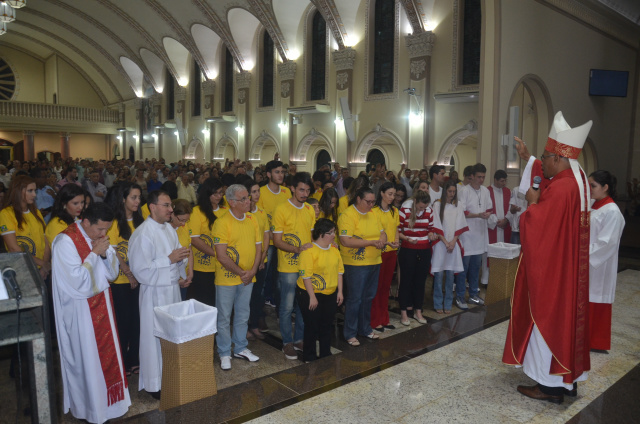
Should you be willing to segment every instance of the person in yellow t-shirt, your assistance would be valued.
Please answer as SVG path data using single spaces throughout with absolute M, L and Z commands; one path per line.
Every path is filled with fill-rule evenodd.
M 10 191 L 5 202 L 8 206 L 0 211 L 0 232 L 7 252 L 25 252 L 31 255 L 43 280 L 47 278 L 51 270 L 51 254 L 49 244 L 46 240 L 44 220 L 35 203 L 36 195 L 36 183 L 31 177 L 24 175 L 18 175 L 13 178 Z
M 303 359 L 305 362 L 317 359 L 316 350 L 316 340 L 319 340 L 320 348 L 319 359 L 330 355 L 331 337 L 334 319 L 337 308 L 343 301 L 343 278 L 344 268 L 339 250 L 333 244 L 335 238 L 336 224 L 329 220 L 322 218 L 316 222 L 312 233 L 313 245 L 310 249 L 303 251 L 300 256 L 300 264 L 299 277 L 297 281 L 296 298 L 303 317 L 304 325 Z
M 188 224 L 192 212 L 192 208 L 189 202 L 183 199 L 174 199 L 172 202 L 173 211 L 169 223 L 176 230 L 181 247 L 191 247 L 191 236 Z M 194 262 L 193 251 L 190 249 L 187 268 L 186 267 L 187 278 L 185 279 L 180 278 L 179 282 L 181 295 L 181 299 L 184 301 L 187 297 L 187 290 L 193 278 L 193 270 Z
M 51 218 L 46 227 L 45 235 L 50 248 L 55 237 L 67 228 L 71 224 L 78 220 L 84 209 L 84 204 L 85 194 L 82 188 L 74 184 L 66 184 L 61 188 L 56 197 L 51 213 Z
M 141 207 L 141 211 L 143 219 L 146 220 L 150 215 L 149 207 L 147 203 L 146 203 Z
M 215 276 L 216 266 L 212 230 L 216 219 L 222 217 L 229 210 L 219 205 L 224 194 L 222 180 L 210 176 L 199 188 L 198 201 L 192 212 L 188 225 L 191 233 L 191 241 L 194 258 L 194 270 L 193 279 L 186 294 L 189 299 L 194 299 L 211 306 L 215 306 Z
M 138 226 L 144 222 L 140 209 L 142 190 L 138 184 L 128 182 L 124 182 L 113 188 L 109 198 L 109 204 L 115 213 L 115 218 L 107 233 L 111 245 L 116 251 L 119 264 L 119 272 L 117 278 L 111 282 L 111 290 L 112 294 L 121 350 L 125 369 L 128 374 L 139 372 L 139 352 L 140 330 L 139 303 L 139 285 L 129 266 L 128 246 L 130 237 Z
M 295 301 L 295 290 L 299 269 L 299 255 L 305 250 L 311 247 L 311 233 L 315 220 L 315 214 L 312 207 L 305 204 L 312 183 L 309 174 L 305 172 L 298 172 L 293 178 L 294 190 L 293 197 L 276 208 L 271 225 L 272 232 L 275 246 L 278 250 L 278 279 L 280 290 L 279 323 L 284 346 L 283 351 L 287 359 L 297 359 L 296 349 L 302 350 L 304 326 L 301 313 Z M 296 312 L 295 325 L 295 335 L 291 325 L 291 320 L 294 307 Z
M 362 188 L 369 187 L 369 181 L 368 177 L 364 176 L 360 176 L 355 179 L 347 189 L 345 196 L 340 197 L 338 205 L 338 215 L 344 212 L 353 202 L 357 191 Z
M 227 370 L 231 368 L 232 342 L 234 345 L 233 356 L 254 362 L 260 359 L 248 349 L 247 334 L 251 295 L 257 271 L 262 262 L 262 250 L 261 245 L 264 239 L 264 233 L 260 233 L 259 225 L 254 215 L 248 214 L 251 203 L 251 199 L 245 187 L 239 184 L 233 184 L 226 189 L 226 198 L 230 205 L 229 212 L 215 221 L 213 228 L 213 237 L 216 253 L 216 277 L 215 281 L 216 297 L 216 307 L 218 311 L 217 326 L 218 333 L 216 341 L 222 369 Z M 230 320 L 233 311 L 234 316 L 233 335 L 230 331 Z
M 395 198 L 396 190 L 395 185 L 391 182 L 385 182 L 380 187 L 376 201 L 376 206 L 373 210 L 378 216 L 386 234 L 387 240 L 381 254 L 381 264 L 378 279 L 378 286 L 376 295 L 372 302 L 371 313 L 371 327 L 378 332 L 382 332 L 386 329 L 396 329 L 389 321 L 388 302 L 391 282 L 397 261 L 397 252 L 399 245 L 399 230 L 398 228 L 400 220 L 399 211 L 393 205 Z
M 266 327 L 263 308 L 264 306 L 264 298 L 262 293 L 265 279 L 265 273 L 270 237 L 269 221 L 266 212 L 257 206 L 260 196 L 260 186 L 253 180 L 249 180 L 243 183 L 249 194 L 251 202 L 248 214 L 253 216 L 256 220 L 258 224 L 260 234 L 262 234 L 263 240 L 261 247 L 262 253 L 261 262 L 256 275 L 256 281 L 251 295 L 250 308 L 250 315 L 248 325 L 247 340 L 264 339 L 265 337 L 260 330 L 261 324 Z
M 344 332 L 344 337 L 350 345 L 356 346 L 360 344 L 356 336 L 364 336 L 370 339 L 379 339 L 370 327 L 371 303 L 377 292 L 379 270 L 381 261 L 381 250 L 385 247 L 387 239 L 378 215 L 371 211 L 376 199 L 372 190 L 368 188 L 361 188 L 356 193 L 353 204 L 339 216 L 338 227 L 340 232 L 341 254 L 345 267 L 345 271 L 348 287 L 346 301 Z
M 265 211 L 267 215 L 270 229 L 274 211 L 278 205 L 285 203 L 291 196 L 290 190 L 282 185 L 284 180 L 285 173 L 283 167 L 283 163 L 278 160 L 272 160 L 266 164 L 265 169 L 268 183 L 260 188 L 260 197 L 256 205 Z M 279 295 L 277 290 L 276 277 L 275 273 L 278 265 L 278 259 L 277 250 L 273 243 L 273 238 L 272 236 L 267 254 L 267 263 L 265 271 L 264 296 L 269 305 L 275 307 L 279 302 Z M 266 331 L 266 325 L 259 328 Z

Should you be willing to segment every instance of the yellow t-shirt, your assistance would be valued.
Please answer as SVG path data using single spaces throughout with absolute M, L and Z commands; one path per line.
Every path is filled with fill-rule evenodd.
M 371 210 L 379 217 L 379 218 L 383 228 L 386 234 L 387 242 L 396 242 L 395 238 L 399 224 L 399 212 L 396 208 L 392 216 L 391 209 L 384 211 L 379 207 L 376 207 Z M 386 244 L 382 252 L 389 252 L 397 250 L 387 245 Z
M 129 265 L 128 252 L 128 240 L 126 240 L 120 236 L 117 220 L 114 220 L 111 226 L 107 232 L 107 236 L 109 239 L 111 245 L 122 258 L 127 265 Z M 129 280 L 120 267 L 118 277 L 111 283 L 116 284 L 129 284 Z M 133 234 L 134 229 L 133 218 L 127 221 Z
M 338 203 L 338 208 L 337 210 L 339 216 L 342 212 L 344 212 L 349 206 L 348 202 L 349 204 L 348 196 L 346 195 L 341 197 L 340 196 Z
M 316 198 L 319 202 L 321 198 L 323 193 L 322 189 L 319 189 L 315 191 L 313 195 L 309 196 L 312 198 Z
M 243 270 L 249 270 L 253 267 L 256 256 L 256 252 L 263 240 L 263 233 L 260 233 L 259 225 L 255 217 L 251 214 L 247 214 L 241 219 L 237 218 L 230 212 L 215 221 L 213 228 L 213 236 L 214 244 L 226 244 L 226 254 Z M 215 284 L 221 286 L 232 286 L 242 284 L 240 276 L 226 269 L 216 258 L 216 273 Z M 256 281 L 254 276 L 252 282 Z
M 18 228 L 18 224 L 12 206 L 8 206 L 0 211 L 0 235 L 4 235 L 14 233 L 16 234 L 17 244 L 26 252 L 39 259 L 43 259 L 45 248 L 45 230 L 42 224 L 34 214 L 30 212 L 23 212 L 24 221 L 22 224 L 22 228 Z M 42 221 L 42 216 L 39 210 L 36 210 L 37 215 Z
M 291 245 L 298 247 L 311 242 L 311 232 L 315 223 L 315 213 L 313 208 L 309 205 L 305 203 L 299 208 L 293 205 L 290 200 L 276 208 L 271 224 L 271 230 L 273 234 L 281 233 L 283 241 Z M 288 273 L 298 273 L 299 269 L 299 254 L 290 253 L 278 249 L 278 271 Z
M 141 207 L 141 211 L 143 219 L 145 220 L 150 216 L 150 212 L 149 208 L 148 203 L 146 203 Z
M 285 202 L 291 198 L 291 193 L 288 188 L 281 186 L 279 193 L 273 193 L 267 184 L 260 188 L 260 197 L 256 205 L 267 213 L 267 215 L 270 229 L 272 221 L 273 214 L 277 206 Z M 273 241 L 270 241 L 270 245 L 273 245 Z
M 213 247 L 213 238 L 212 234 L 213 226 L 209 229 L 209 222 L 205 214 L 201 211 L 199 206 L 195 206 L 187 224 L 189 228 L 192 237 L 198 237 L 202 240 L 209 246 Z M 202 252 L 192 245 L 192 249 L 194 256 L 194 271 L 205 272 L 215 272 L 216 266 L 215 261 L 213 257 Z M 220 207 L 214 211 L 215 218 L 220 218 L 228 212 L 228 208 Z
M 264 241 L 264 233 L 270 231 L 269 225 L 269 221 L 266 213 L 263 209 L 257 208 L 255 212 L 247 213 L 255 217 L 259 227 L 260 234 L 262 234 L 262 241 Z M 263 242 L 262 249 L 263 252 L 268 249 L 269 244 L 265 246 Z M 267 257 L 265 257 L 264 262 L 267 263 Z
M 179 242 L 182 247 L 191 247 L 191 235 L 190 230 L 187 224 L 186 224 L 176 228 L 176 230 L 178 237 Z M 189 265 L 187 263 L 186 272 L 188 273 L 189 269 Z
M 333 218 L 332 214 L 325 216 L 324 212 L 320 211 L 320 213 L 318 217 L 318 219 L 320 219 L 324 218 L 329 220 L 333 222 L 334 221 Z M 337 222 L 335 222 L 336 224 L 337 226 Z
M 51 219 L 47 225 L 45 231 L 45 235 L 50 247 L 55 237 L 67 228 L 69 225 L 58 217 L 54 217 L 56 218 Z
M 360 213 L 353 204 L 339 216 L 339 220 L 338 227 L 340 232 L 340 236 L 346 236 L 366 240 L 379 240 L 380 234 L 384 230 L 377 214 L 371 211 L 365 214 Z M 341 250 L 342 257 L 345 265 L 373 265 L 381 263 L 381 251 L 373 246 L 369 246 L 362 248 L 348 248 L 342 245 Z
M 333 246 L 324 249 L 313 242 L 313 246 L 300 254 L 300 265 L 299 276 L 297 283 L 301 289 L 306 290 L 303 279 L 311 278 L 314 289 L 314 293 L 318 293 L 328 295 L 334 293 L 338 286 L 338 275 L 344 273 L 344 268 L 342 259 L 339 250 Z

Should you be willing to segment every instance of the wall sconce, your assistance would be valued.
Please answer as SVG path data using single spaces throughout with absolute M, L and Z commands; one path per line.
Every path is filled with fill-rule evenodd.
M 205 129 L 202 130 L 202 132 L 205 136 L 209 135 L 209 130 L 205 128 Z
M 420 110 L 419 112 L 414 112 L 409 114 L 408 118 L 409 120 L 412 125 L 418 125 L 422 123 L 423 118 L 423 114 Z
M 342 117 L 338 117 L 334 120 L 334 124 L 337 125 L 341 125 L 344 121 Z
M 158 139 L 158 134 L 154 133 L 153 135 L 152 133 L 152 137 L 156 140 Z
M 288 126 L 288 124 L 287 123 L 283 121 L 278 124 L 278 126 L 281 130 L 285 130 Z
M 139 140 L 139 136 L 137 135 L 133 135 L 134 140 L 137 140 L 135 141 Z
M 235 128 L 239 135 L 240 134 L 244 134 L 244 127 L 240 125 L 239 125 Z
M 122 139 L 122 135 L 121 137 L 120 135 L 116 137 L 118 139 L 116 140 L 122 141 L 123 137 Z
M 177 131 L 175 131 L 174 134 L 175 136 L 179 136 L 179 132 Z

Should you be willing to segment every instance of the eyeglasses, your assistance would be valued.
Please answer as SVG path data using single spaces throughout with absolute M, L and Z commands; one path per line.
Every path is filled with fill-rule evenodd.
M 182 219 L 175 215 L 173 215 L 176 220 L 180 223 L 182 224 L 186 224 L 188 220 L 186 219 Z
M 248 197 L 244 197 L 240 199 L 231 199 L 237 202 L 245 202 L 250 200 L 250 198 Z
M 375 200 L 364 200 L 364 202 L 368 203 L 366 204 L 371 206 L 375 204 Z
M 540 157 L 541 162 L 542 161 L 546 158 L 553 157 L 553 156 L 557 156 L 556 154 L 544 155 L 543 153 Z
M 172 204 L 170 203 L 164 203 L 162 204 L 158 203 L 154 203 L 155 205 L 162 206 L 166 208 L 171 208 L 172 210 Z

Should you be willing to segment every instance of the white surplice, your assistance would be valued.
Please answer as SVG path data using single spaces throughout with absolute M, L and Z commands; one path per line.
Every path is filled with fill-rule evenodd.
M 503 242 L 510 243 L 510 240 L 504 240 L 504 229 L 497 226 L 498 221 L 506 217 L 508 218 L 509 212 L 505 217 L 504 206 L 504 198 L 503 200 L 504 193 L 503 189 L 492 185 L 496 207 L 495 208 L 496 213 L 491 215 L 487 221 L 488 223 L 488 228 L 492 230 L 496 229 L 497 242 Z
M 131 404 L 128 388 L 124 387 L 124 399 L 109 406 L 105 379 L 102 369 L 88 299 L 104 291 L 118 363 L 122 380 L 126 378 L 117 335 L 117 328 L 109 288 L 109 280 L 114 280 L 118 276 L 119 268 L 115 250 L 110 246 L 106 253 L 106 260 L 92 252 L 82 261 L 75 245 L 69 236 L 61 232 L 52 242 L 52 289 L 57 335 L 60 354 L 63 389 L 63 414 L 71 410 L 74 417 L 94 423 L 100 423 L 124 415 Z M 92 244 L 90 239 L 78 222 L 78 227 L 90 248 Z
M 508 218 L 511 224 L 512 232 L 519 232 L 519 225 L 520 217 L 524 211 L 526 211 L 528 204 L 524 197 L 524 195 L 519 191 L 519 187 L 514 187 L 511 192 L 511 196 L 510 205 L 514 205 L 521 208 L 520 210 L 514 214 L 510 213 L 508 214 Z
M 488 224 L 487 220 L 479 217 L 475 218 L 470 218 L 466 218 L 469 230 L 462 235 L 462 241 L 465 256 L 484 254 L 487 252 L 488 244 Z M 478 191 L 473 186 L 469 185 L 462 190 L 459 190 L 458 199 L 465 213 L 476 214 L 492 211 L 493 206 L 488 188 L 481 185 Z
M 167 223 L 161 224 L 149 217 L 136 230 L 130 238 L 128 253 L 130 268 L 140 285 L 139 305 L 140 317 L 140 344 L 139 351 L 140 367 L 139 390 L 143 389 L 149 392 L 156 392 L 161 389 L 162 371 L 162 359 L 160 341 L 153 333 L 154 323 L 154 307 L 180 302 L 179 277 L 186 278 L 185 268 L 187 263 L 187 259 L 171 265 L 169 257 L 172 251 L 181 247 L 176 231 Z
M 440 230 L 444 233 L 444 238 L 449 241 L 453 239 L 456 234 L 461 235 L 468 231 L 468 227 L 461 204 L 455 205 L 449 203 L 445 205 L 444 217 L 444 223 L 440 216 L 441 203 L 437 202 L 433 207 L 434 227 Z M 445 270 L 457 272 L 462 272 L 464 269 L 462 258 L 462 252 L 457 242 L 453 251 L 449 253 L 446 248 L 443 242 L 439 240 L 433 247 L 431 270 L 431 274 Z
M 589 266 L 589 301 L 595 303 L 605 303 L 612 304 L 615 296 L 618 262 L 618 252 L 622 233 L 625 223 L 624 217 L 615 203 L 610 203 L 591 211 Z

